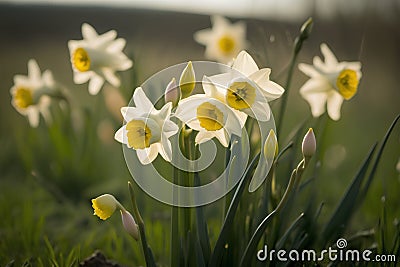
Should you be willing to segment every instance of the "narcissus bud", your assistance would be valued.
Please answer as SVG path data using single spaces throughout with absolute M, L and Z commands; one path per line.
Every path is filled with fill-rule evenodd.
M 312 128 L 309 128 L 308 132 L 306 134 L 303 139 L 302 146 L 302 151 L 303 155 L 306 159 L 307 156 L 308 158 L 314 155 L 316 150 L 316 139 Z
M 121 213 L 122 221 L 124 229 L 137 241 L 139 240 L 139 231 L 138 226 L 135 221 L 133 217 L 128 211 L 124 210 L 121 209 L 120 211 Z
M 172 78 L 172 79 L 168 84 L 165 91 L 164 100 L 165 98 L 165 103 L 171 102 L 173 105 L 173 107 L 176 107 L 180 99 L 180 93 L 181 93 L 179 88 L 177 85 L 175 78 Z
M 273 129 L 271 129 L 268 135 L 264 144 L 264 157 L 267 159 L 273 159 L 277 156 L 278 152 L 278 145 L 277 138 Z
M 191 61 L 190 60 L 182 73 L 179 82 L 179 86 L 181 90 L 181 93 L 182 99 L 188 97 L 192 92 L 195 87 L 196 82 L 194 68 L 193 70 L 193 65 Z

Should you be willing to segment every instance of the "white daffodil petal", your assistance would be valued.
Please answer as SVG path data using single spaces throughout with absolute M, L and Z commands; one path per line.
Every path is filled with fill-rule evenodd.
M 309 103 L 313 117 L 318 117 L 324 113 L 326 109 L 325 108 L 326 103 L 327 99 L 327 94 L 324 92 L 318 92 L 314 93 L 311 93 L 302 95 L 303 98 Z
M 331 69 L 327 68 L 325 64 L 320 57 L 316 56 L 313 59 L 313 65 L 316 69 L 318 72 L 325 73 L 329 72 L 330 70 Z
M 44 84 L 45 84 L 45 86 L 49 87 L 53 87 L 55 86 L 55 82 L 51 71 L 49 70 L 45 70 L 42 75 L 42 79 Z
M 245 51 L 241 51 L 237 57 L 234 61 L 232 67 L 233 68 L 237 70 L 243 74 L 247 76 L 249 76 L 255 72 L 259 70 L 259 69 L 253 58 Z
M 195 41 L 201 44 L 206 45 L 208 42 L 210 37 L 211 31 L 210 29 L 203 29 L 205 30 L 201 30 L 195 33 L 194 36 Z
M 119 61 L 118 59 L 118 63 L 117 61 L 118 64 L 115 67 L 115 69 L 119 71 L 123 71 L 131 68 L 133 64 L 131 60 L 124 55 L 123 55 Z
M 97 32 L 95 30 L 91 25 L 87 23 L 83 23 L 82 26 L 82 35 L 84 39 L 91 40 L 96 39 L 98 36 Z
M 232 109 L 233 112 L 237 118 L 240 123 L 241 128 L 243 128 L 246 122 L 248 115 L 245 113 L 235 109 Z
M 321 53 L 322 53 L 324 57 L 325 63 L 328 66 L 334 66 L 338 64 L 338 62 L 335 56 L 328 46 L 327 44 L 323 43 L 320 45 Z
M 203 89 L 206 95 L 212 98 L 219 99 L 219 100 L 224 99 L 224 92 L 221 91 L 216 85 L 219 83 L 215 83 L 217 82 L 211 80 L 210 77 L 208 77 L 204 75 L 203 77 L 202 84 Z
M 114 40 L 117 36 L 117 32 L 115 30 L 111 30 L 107 32 L 98 36 L 96 39 L 97 40 L 92 40 L 92 41 L 96 47 L 99 47 L 105 49 L 108 47 L 109 43 L 110 42 Z
M 319 77 L 321 78 L 316 78 L 308 80 L 300 89 L 299 91 L 302 96 L 306 94 L 313 93 L 319 93 L 323 92 L 326 93 L 330 91 L 331 89 L 331 85 L 330 85 L 328 80 L 323 77 Z
M 135 91 L 133 97 L 134 102 L 137 109 L 144 113 L 150 113 L 153 109 L 154 111 L 154 107 L 152 103 L 145 94 L 142 88 L 141 87 L 137 87 Z
M 270 113 L 271 113 L 269 105 L 267 102 L 256 102 L 249 108 L 245 109 L 242 111 L 260 121 L 268 121 L 270 118 Z
M 269 81 L 269 77 L 271 72 L 271 69 L 269 68 L 265 68 L 258 70 L 248 76 L 248 77 L 256 83 L 262 87 L 261 84 L 266 81 Z
M 102 68 L 101 70 L 103 74 L 103 75 L 107 81 L 108 82 L 115 87 L 119 87 L 120 85 L 120 80 L 115 74 L 113 70 L 109 68 Z
M 123 126 L 117 130 L 117 131 L 114 136 L 114 139 L 119 142 L 123 144 L 128 144 L 127 140 L 127 136 L 126 133 L 127 133 L 126 129 L 126 125 Z
M 165 121 L 164 125 L 162 130 L 167 137 L 169 137 L 177 133 L 179 129 L 179 128 L 174 122 L 170 121 Z
M 340 94 L 335 91 L 332 90 L 329 95 L 327 99 L 327 111 L 330 118 L 336 121 L 340 119 L 341 113 L 341 106 L 343 102 L 344 99 L 343 98 Z
M 172 108 L 172 103 L 170 102 L 166 103 L 157 113 L 157 114 L 160 118 L 160 119 L 164 120 L 170 116 Z
M 119 39 L 114 40 L 107 48 L 106 50 L 111 53 L 119 52 L 122 51 L 126 44 L 126 40 L 122 38 L 117 38 Z
M 25 86 L 30 83 L 30 81 L 28 77 L 23 75 L 17 75 L 19 74 L 15 75 L 14 74 L 13 80 L 15 85 Z
M 303 72 L 305 74 L 310 77 L 316 77 L 321 76 L 321 73 L 316 70 L 313 65 L 306 64 L 304 63 L 300 63 L 298 66 L 299 70 Z
M 216 131 L 214 133 L 215 136 L 224 147 L 228 147 L 229 146 L 229 142 L 230 138 L 227 132 L 223 129 Z
M 89 82 L 88 90 L 91 95 L 97 95 L 104 83 L 104 78 L 96 74 L 93 74 Z
M 263 96 L 267 98 L 267 101 L 271 101 L 281 97 L 285 90 L 284 91 L 283 87 L 276 83 L 272 81 L 264 81 L 262 85 L 262 90 Z
M 28 63 L 28 75 L 29 83 L 31 86 L 32 87 L 41 87 L 43 84 L 41 73 L 40 69 L 35 59 L 30 59 Z
M 220 28 L 225 29 L 223 28 L 229 27 L 230 22 L 226 19 L 223 17 L 219 15 L 214 15 L 211 17 L 211 21 L 213 25 L 213 27 Z
M 140 111 L 140 110 L 135 107 L 122 107 L 121 109 L 121 113 L 125 121 L 127 122 L 136 118 L 140 117 L 144 117 L 148 116 L 147 113 L 144 113 Z
M 29 123 L 30 123 L 31 127 L 36 128 L 39 124 L 39 113 L 38 109 L 32 107 L 28 107 L 26 115 L 27 115 Z
M 159 144 L 156 143 L 151 145 L 150 146 L 149 148 L 141 149 L 136 150 L 138 158 L 141 163 L 141 164 L 146 165 L 154 161 L 158 154 L 159 150 Z
M 162 136 L 161 139 L 162 145 L 158 144 L 160 146 L 159 151 L 160 155 L 164 158 L 165 161 L 170 162 L 172 158 L 172 147 L 171 143 L 168 139 L 167 136 Z
M 209 131 L 205 131 L 201 130 L 202 131 L 199 131 L 195 138 L 195 142 L 196 144 L 200 144 L 208 141 L 212 139 L 215 135 L 214 133 Z
M 90 72 L 74 72 L 74 74 L 73 79 L 75 84 L 82 84 L 87 82 L 92 77 L 93 73 L 94 72 L 88 71 Z

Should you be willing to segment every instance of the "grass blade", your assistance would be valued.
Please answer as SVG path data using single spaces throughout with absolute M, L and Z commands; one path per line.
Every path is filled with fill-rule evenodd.
M 230 230 L 233 223 L 233 220 L 239 204 L 239 202 L 247 183 L 251 176 L 252 171 L 256 165 L 259 159 L 260 153 L 258 153 L 253 159 L 248 167 L 244 173 L 241 179 L 233 197 L 230 205 L 224 222 L 219 236 L 210 259 L 210 263 L 209 266 L 219 266 L 225 249 L 225 245 L 228 239 L 230 234 Z
M 367 170 L 371 162 L 373 154 L 376 148 L 376 143 L 370 151 L 367 156 L 367 157 L 356 175 L 353 180 L 347 191 L 342 198 L 340 202 L 327 224 L 326 223 L 322 236 L 325 243 L 332 239 L 334 234 L 336 234 L 336 236 L 340 235 L 344 228 L 343 226 L 348 222 L 355 207 L 356 203 L 362 184 L 367 172 Z M 342 228 L 342 231 L 337 229 Z

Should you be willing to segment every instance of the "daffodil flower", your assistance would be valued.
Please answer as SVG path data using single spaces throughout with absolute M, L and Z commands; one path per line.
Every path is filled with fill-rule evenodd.
M 20 75 L 14 75 L 14 84 L 10 91 L 12 98 L 11 102 L 14 108 L 21 114 L 27 117 L 32 128 L 39 126 L 39 115 L 42 114 L 45 119 L 50 120 L 50 114 L 48 109 L 51 101 L 50 95 L 54 94 L 56 87 L 52 74 L 49 70 L 44 71 L 42 74 L 38 65 L 34 58 L 28 61 L 28 76 Z
M 216 99 L 207 96 L 203 94 L 196 94 L 180 101 L 174 115 L 187 125 L 192 129 L 198 131 L 195 140 L 195 144 L 200 144 L 216 137 L 224 147 L 228 147 L 231 136 L 233 134 L 241 137 L 241 125 L 237 118 L 231 109 L 222 102 Z
M 131 68 L 132 62 L 122 51 L 126 43 L 125 39 L 121 38 L 116 39 L 117 34 L 116 30 L 112 30 L 100 35 L 98 35 L 94 28 L 85 22 L 82 26 L 82 32 L 83 40 L 70 40 L 68 43 L 71 61 L 74 73 L 74 82 L 77 84 L 82 84 L 89 81 L 88 89 L 90 94 L 95 95 L 100 91 L 105 81 L 116 87 L 120 86 L 120 79 L 115 75 L 115 71 L 123 71 Z
M 238 22 L 231 24 L 226 18 L 219 16 L 212 16 L 211 19 L 212 25 L 212 29 L 204 29 L 199 31 L 194 34 L 195 41 L 201 44 L 206 46 L 205 55 L 208 59 L 216 60 L 223 63 L 227 63 L 231 61 L 238 52 L 246 48 L 247 44 L 246 37 L 246 26 L 244 22 Z
M 304 63 L 299 64 L 299 69 L 311 78 L 300 88 L 300 95 L 310 104 L 312 115 L 317 118 L 327 110 L 329 117 L 334 120 L 339 120 L 341 115 L 340 111 L 343 101 L 351 99 L 356 94 L 358 87 L 358 85 L 362 75 L 360 62 L 339 62 L 327 45 L 323 43 L 321 46 L 321 51 L 325 61 L 323 62 L 320 57 L 316 56 L 313 60 L 313 65 L 304 64 Z
M 159 153 L 166 161 L 170 162 L 172 157 L 172 152 L 171 143 L 168 138 L 177 133 L 178 127 L 174 122 L 170 121 L 170 118 L 172 106 L 171 102 L 167 103 L 159 110 L 155 109 L 153 105 L 143 91 L 141 87 L 137 87 L 133 96 L 135 107 L 122 107 L 121 112 L 126 122 L 126 124 L 117 131 L 115 135 L 115 139 L 131 148 L 135 149 L 140 162 L 145 165 L 150 163 L 156 158 Z
M 94 215 L 98 216 L 100 219 L 105 220 L 112 216 L 114 212 L 118 209 L 120 210 L 122 222 L 124 228 L 135 240 L 139 240 L 139 232 L 138 227 L 133 217 L 112 194 L 104 194 L 91 200 L 94 211 Z
M 225 103 L 234 110 L 240 121 L 243 127 L 248 114 L 260 121 L 268 121 L 270 117 L 270 108 L 268 102 L 278 98 L 283 94 L 284 90 L 280 85 L 270 80 L 269 76 L 272 70 L 268 68 L 259 69 L 252 57 L 245 51 L 241 51 L 232 63 L 232 71 L 230 72 L 203 78 L 203 89 L 206 95 L 216 98 Z
M 92 199 L 92 206 L 94 210 L 94 215 L 98 216 L 100 219 L 105 220 L 109 218 L 114 213 L 117 208 L 121 208 L 122 206 L 116 199 L 113 195 L 109 194 L 104 194 L 94 199 Z

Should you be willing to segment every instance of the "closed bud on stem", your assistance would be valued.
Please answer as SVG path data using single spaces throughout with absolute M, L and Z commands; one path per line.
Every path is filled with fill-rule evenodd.
M 165 91 L 164 100 L 165 98 L 165 103 L 171 102 L 173 105 L 173 107 L 176 107 L 180 99 L 180 95 L 181 93 L 179 88 L 177 85 L 175 78 L 172 78 L 172 79 L 168 84 Z
M 122 209 L 120 210 L 122 221 L 123 226 L 127 233 L 129 233 L 137 242 L 139 239 L 139 231 L 138 226 L 135 221 L 133 217 L 129 212 L 124 209 Z
M 305 158 L 309 158 L 315 154 L 316 148 L 316 139 L 312 128 L 309 128 L 308 132 L 306 134 L 303 139 L 302 145 L 302 149 L 303 157 Z
M 300 30 L 300 35 L 296 38 L 295 43 L 294 53 L 297 54 L 299 53 L 302 47 L 303 42 L 308 38 L 312 30 L 313 25 L 313 21 L 311 17 L 307 19 L 307 20 L 302 26 Z
M 181 95 L 182 99 L 188 97 L 192 92 L 195 87 L 196 82 L 194 68 L 193 70 L 193 65 L 191 61 L 190 60 L 182 73 L 179 82 L 179 86 L 181 90 Z
M 303 40 L 307 39 L 309 36 L 312 30 L 313 26 L 313 21 L 311 17 L 305 21 L 300 30 L 300 38 Z
M 278 144 L 276 135 L 273 129 L 271 129 L 268 135 L 264 144 L 264 157 L 268 160 L 272 160 L 277 156 L 278 152 Z

